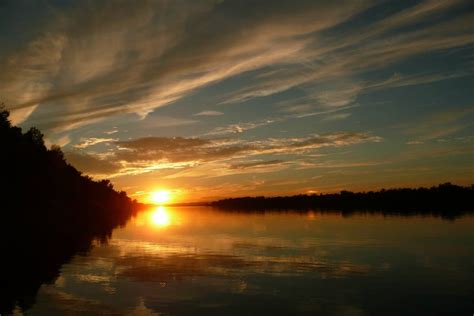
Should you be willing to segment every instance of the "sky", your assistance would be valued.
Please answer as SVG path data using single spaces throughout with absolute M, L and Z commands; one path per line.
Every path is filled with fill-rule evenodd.
M 283 195 L 350 190 L 358 191 L 392 187 L 430 186 L 447 181 L 464 185 L 474 184 L 474 5 L 472 1 L 452 0 L 401 1 L 233 0 L 76 1 L 64 0 L 2 0 L 0 6 L 0 99 L 11 113 L 12 122 L 26 129 L 35 125 L 43 131 L 48 146 L 55 144 L 61 146 L 68 161 L 84 173 L 96 179 L 109 178 L 117 188 L 144 202 L 153 190 L 169 189 L 177 202 L 203 201 L 226 197 L 257 195 Z

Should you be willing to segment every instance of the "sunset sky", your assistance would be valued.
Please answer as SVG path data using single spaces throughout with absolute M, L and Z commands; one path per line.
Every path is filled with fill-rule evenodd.
M 384 187 L 432 185 L 449 181 L 459 184 L 474 184 L 474 2 L 458 0 L 394 1 L 163 0 L 134 1 L 2 0 L 0 4 L 0 99 L 11 112 L 12 122 L 26 128 L 35 126 L 41 129 L 49 145 L 59 144 L 69 162 L 85 173 L 97 179 L 106 178 L 133 197 L 145 201 L 151 191 L 170 190 L 176 201 L 196 201 L 243 195 L 283 195 L 303 193 L 377 189 Z

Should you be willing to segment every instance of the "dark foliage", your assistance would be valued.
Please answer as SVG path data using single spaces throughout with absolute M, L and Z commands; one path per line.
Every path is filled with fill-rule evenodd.
M 17 305 L 26 310 L 34 304 L 36 293 L 42 283 L 55 281 L 61 266 L 76 254 L 87 251 L 95 240 L 106 241 L 115 227 L 122 225 L 135 213 L 139 205 L 128 197 L 125 192 L 116 192 L 109 180 L 95 181 L 84 175 L 66 162 L 60 148 L 55 146 L 48 150 L 44 144 L 42 133 L 34 127 L 24 133 L 19 127 L 12 126 L 8 119 L 9 113 L 0 107 L 0 199 L 1 210 L 0 233 L 0 249 L 2 257 L 2 268 L 0 272 L 0 314 L 7 314 Z
M 365 211 L 369 212 L 382 211 L 386 214 L 396 214 L 400 215 L 423 214 L 439 215 L 449 219 L 474 211 L 474 185 L 466 187 L 446 183 L 435 187 L 414 189 L 404 188 L 354 193 L 348 191 L 332 194 L 301 195 L 281 197 L 247 197 L 227 199 L 211 202 L 210 205 L 215 207 L 245 211 L 280 210 L 294 209 L 299 210 L 336 210 L 343 213 L 347 213 Z

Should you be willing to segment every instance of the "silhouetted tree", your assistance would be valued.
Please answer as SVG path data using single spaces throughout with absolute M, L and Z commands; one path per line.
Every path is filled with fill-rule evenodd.
M 25 139 L 26 139 L 32 142 L 33 145 L 40 149 L 46 149 L 44 144 L 43 137 L 44 136 L 40 131 L 40 130 L 34 127 L 31 127 L 24 135 Z
M 2 268 L 0 272 L 0 314 L 8 314 L 17 304 L 24 310 L 28 309 L 34 302 L 35 293 L 43 282 L 51 282 L 57 277 L 60 267 L 79 251 L 87 251 L 94 239 L 105 241 L 111 234 L 113 228 L 125 224 L 129 217 L 135 213 L 139 205 L 123 192 L 116 192 L 109 180 L 95 181 L 77 170 L 65 161 L 63 152 L 59 146 L 54 145 L 48 150 L 45 145 L 41 131 L 33 127 L 23 134 L 21 128 L 12 126 L 9 120 L 9 112 L 0 106 L 0 249 L 2 256 Z
M 466 187 L 445 183 L 429 188 L 422 188 L 412 189 L 408 188 L 388 189 L 383 189 L 379 191 L 360 192 L 356 193 L 344 190 L 339 193 L 289 196 L 285 197 L 249 197 L 226 199 L 212 202 L 208 205 L 230 209 L 251 210 L 278 209 L 284 210 L 291 209 L 308 209 L 335 210 L 344 212 L 376 210 L 399 214 L 438 214 L 447 218 L 451 218 L 474 210 L 474 185 Z

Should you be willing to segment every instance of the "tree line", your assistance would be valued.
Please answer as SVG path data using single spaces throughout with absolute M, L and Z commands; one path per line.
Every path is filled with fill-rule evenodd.
M 332 210 L 347 213 L 358 211 L 381 211 L 388 213 L 404 215 L 417 214 L 436 214 L 446 217 L 453 217 L 474 211 L 474 185 L 468 186 L 460 186 L 449 183 L 445 183 L 428 188 L 405 188 L 383 189 L 378 191 L 358 192 L 342 191 L 338 193 L 269 197 L 260 196 L 223 199 L 209 203 L 210 206 L 228 209 L 247 211 L 252 210 L 256 211 L 267 210 Z
M 88 251 L 95 239 L 102 243 L 109 238 L 113 229 L 126 223 L 128 219 L 136 213 L 141 205 L 128 197 L 125 192 L 117 192 L 109 180 L 96 181 L 84 175 L 66 161 L 59 146 L 46 147 L 41 131 L 33 127 L 25 132 L 19 127 L 13 126 L 9 119 L 9 112 L 0 107 L 0 251 L 2 258 L 2 268 L 0 272 L 0 314 L 8 314 L 16 305 L 25 310 L 34 304 L 36 292 L 42 283 L 54 281 L 58 275 L 61 265 L 78 253 Z

